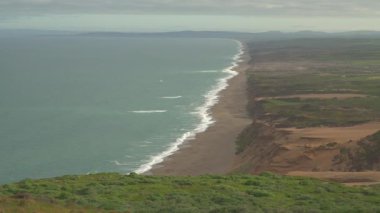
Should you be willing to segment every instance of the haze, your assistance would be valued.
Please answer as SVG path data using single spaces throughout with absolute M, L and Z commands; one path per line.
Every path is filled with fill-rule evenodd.
M 203 0 L 192 1 L 168 0 L 35 0 L 0 0 L 0 29 L 26 29 L 96 31 L 137 31 L 141 32 L 154 31 L 201 30 L 223 30 L 256 32 L 273 30 L 290 31 L 309 30 L 334 32 L 339 31 L 362 30 L 380 30 L 380 2 L 376 0 L 359 0 L 335 1 L 321 0 L 317 1 L 303 0 L 290 0 L 286 1 L 276 0 Z

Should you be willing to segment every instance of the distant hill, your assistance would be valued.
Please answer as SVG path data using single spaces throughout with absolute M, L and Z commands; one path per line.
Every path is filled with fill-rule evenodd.
M 186 31 L 164 32 L 106 32 L 84 32 L 66 31 L 44 30 L 16 29 L 0 29 L 0 37 L 29 36 L 79 36 L 102 37 L 132 37 L 137 38 L 141 37 L 148 38 L 224 38 L 228 39 L 251 40 L 257 41 L 276 40 L 296 39 L 303 38 L 380 38 L 380 31 L 355 31 L 332 33 L 313 31 L 285 32 L 278 31 L 256 32 L 258 33 L 246 32 L 220 31 Z
M 287 39 L 310 38 L 380 38 L 380 32 L 376 31 L 358 31 L 335 33 L 330 33 L 313 31 L 285 32 L 276 31 L 272 31 L 256 33 L 240 32 L 220 31 L 180 31 L 176 32 L 169 32 L 147 33 L 123 32 L 92 32 L 82 33 L 78 36 L 95 36 L 118 37 L 164 37 L 187 38 L 227 38 L 231 39 L 254 40 L 262 41 L 265 40 L 280 40 Z
M 56 35 L 71 35 L 78 34 L 78 32 L 65 31 L 47 30 L 41 30 L 23 29 L 0 29 L 0 38 L 3 37 L 10 37 L 29 36 L 33 36 Z
M 189 37 L 200 38 L 251 38 L 256 34 L 254 33 L 237 32 L 219 31 L 179 31 L 177 32 L 168 32 L 146 33 L 140 33 L 130 32 L 132 33 L 124 32 L 91 32 L 80 34 L 82 36 L 102 36 L 123 37 L 182 37 L 187 38 Z

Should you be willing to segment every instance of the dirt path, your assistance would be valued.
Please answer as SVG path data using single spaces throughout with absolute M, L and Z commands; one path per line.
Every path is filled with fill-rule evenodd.
M 288 137 L 292 140 L 299 139 L 320 139 L 319 142 L 322 142 L 326 141 L 339 143 L 339 144 L 348 142 L 349 141 L 356 141 L 361 139 L 367 136 L 375 133 L 380 130 L 380 122 L 371 122 L 367 123 L 350 127 L 318 127 L 298 129 L 296 128 L 279 128 L 279 130 L 285 131 L 291 134 Z M 315 142 L 318 142 L 318 140 L 315 140 Z M 319 145 L 319 143 L 315 144 Z

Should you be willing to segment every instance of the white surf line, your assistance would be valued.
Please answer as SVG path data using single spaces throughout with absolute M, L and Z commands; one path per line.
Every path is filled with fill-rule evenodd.
M 221 71 L 216 70 L 203 70 L 201 71 L 195 71 L 195 73 L 217 73 Z
M 238 44 L 239 52 L 232 58 L 233 60 L 231 65 L 223 70 L 224 73 L 228 73 L 229 75 L 223 78 L 219 79 L 213 89 L 208 92 L 204 95 L 205 99 L 204 104 L 197 108 L 196 114 L 202 119 L 198 126 L 194 129 L 183 134 L 183 135 L 176 139 L 176 141 L 170 145 L 168 149 L 157 155 L 151 156 L 148 162 L 142 165 L 137 169 L 134 172 L 138 174 L 144 173 L 152 169 L 154 165 L 158 164 L 164 161 L 164 159 L 179 150 L 179 146 L 189 139 L 194 138 L 196 134 L 206 131 L 209 126 L 215 122 L 209 112 L 210 108 L 215 105 L 218 101 L 219 96 L 218 95 L 221 91 L 227 88 L 229 80 L 239 74 L 234 70 L 239 64 L 242 60 L 241 58 L 244 53 L 243 46 L 242 42 L 235 40 Z
M 166 99 L 178 99 L 183 97 L 181 96 L 163 96 L 165 97 L 161 97 L 159 98 Z
M 168 111 L 166 110 L 139 110 L 135 111 L 129 111 L 129 112 L 141 114 L 157 113 L 164 113 Z
M 129 166 L 132 164 L 128 163 L 122 163 L 117 160 L 110 161 L 113 163 L 117 166 Z

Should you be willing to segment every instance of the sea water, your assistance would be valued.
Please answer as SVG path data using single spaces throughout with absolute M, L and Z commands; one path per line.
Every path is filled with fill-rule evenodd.
M 103 172 L 118 172 L 122 173 L 137 172 L 142 174 L 164 158 L 177 150 L 179 145 L 199 132 L 204 131 L 213 121 L 208 112 L 209 108 L 217 102 L 217 93 L 227 86 L 227 80 L 237 74 L 232 69 L 241 53 L 241 47 L 237 41 L 222 39 L 91 37 L 66 36 L 0 37 L 0 183 L 6 183 L 27 178 L 53 177 L 68 174 L 83 174 Z

